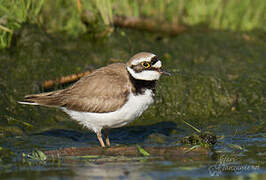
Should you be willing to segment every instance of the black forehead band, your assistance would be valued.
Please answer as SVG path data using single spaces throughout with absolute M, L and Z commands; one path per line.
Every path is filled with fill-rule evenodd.
M 151 60 L 151 64 L 153 65 L 160 60 L 159 59 L 157 56 L 154 56 Z

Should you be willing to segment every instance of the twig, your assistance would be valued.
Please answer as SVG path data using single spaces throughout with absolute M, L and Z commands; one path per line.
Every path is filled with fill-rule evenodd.
M 60 149 L 61 150 L 53 150 L 45 151 L 44 153 L 48 156 L 57 158 L 67 156 L 79 156 L 90 155 L 111 156 L 138 156 L 142 155 L 138 147 L 134 146 L 129 146 L 127 147 L 123 146 L 120 146 L 116 147 L 104 148 L 98 147 L 82 147 L 78 148 L 76 147 Z M 184 147 L 176 146 L 178 147 L 144 147 L 145 151 L 145 152 L 149 152 L 149 155 L 154 156 L 161 156 L 176 157 L 193 156 L 197 157 L 201 155 L 207 155 L 208 157 L 209 151 L 207 148 L 197 147 L 191 148 L 190 146 Z
M 170 35 L 177 35 L 185 31 L 187 31 L 188 27 L 183 25 L 177 24 L 171 24 L 167 22 L 156 21 L 156 20 L 149 18 L 138 18 L 134 17 L 118 16 L 113 16 L 112 19 L 113 19 L 112 24 L 113 26 L 118 27 L 128 28 L 146 31 L 151 32 L 158 32 Z M 95 14 L 90 11 L 87 10 L 82 12 L 82 22 L 87 26 L 96 22 L 96 18 Z
M 74 74 L 66 76 L 53 80 L 48 80 L 42 83 L 41 86 L 42 88 L 47 89 L 51 88 L 57 85 L 61 85 L 77 81 L 79 79 L 82 77 L 87 75 L 91 73 L 91 71 L 85 71 L 87 72 L 77 73 L 79 74 Z
M 13 32 L 12 30 L 8 28 L 3 26 L 0 24 L 0 29 L 2 29 L 2 30 L 10 33 L 14 33 Z
M 113 25 L 119 27 L 131 28 L 135 29 L 148 31 L 151 32 L 159 32 L 171 35 L 176 35 L 181 33 L 187 30 L 187 27 L 186 27 L 182 25 L 175 24 L 171 24 L 166 22 L 160 22 L 156 21 L 153 19 L 143 19 L 134 17 L 130 17 L 114 16 L 113 19 Z

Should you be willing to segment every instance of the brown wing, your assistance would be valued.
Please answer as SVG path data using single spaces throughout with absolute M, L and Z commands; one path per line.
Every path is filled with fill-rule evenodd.
M 118 64 L 113 64 L 97 70 L 85 77 L 81 79 L 73 85 L 66 89 L 52 92 L 26 96 L 25 98 L 25 102 L 33 103 L 37 103 L 38 105 L 51 106 L 55 106 L 64 107 L 70 110 L 73 110 L 85 112 L 96 112 L 101 113 L 114 111 L 122 107 L 126 101 L 129 93 L 130 84 L 125 66 L 125 64 L 117 63 Z

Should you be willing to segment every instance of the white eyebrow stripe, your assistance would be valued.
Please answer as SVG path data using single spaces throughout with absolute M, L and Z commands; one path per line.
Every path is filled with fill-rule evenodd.
M 134 60 L 134 62 L 133 60 L 131 64 L 133 65 L 137 65 L 140 64 L 140 63 L 145 61 L 150 62 L 152 58 L 156 56 L 157 55 L 151 54 L 153 55 L 146 57 L 142 57 Z
M 137 65 L 142 62 L 147 61 L 146 58 L 141 58 L 134 60 L 132 63 L 132 65 Z
M 152 66 L 152 67 L 159 68 L 161 68 L 162 64 L 160 60 L 159 60 L 153 65 Z

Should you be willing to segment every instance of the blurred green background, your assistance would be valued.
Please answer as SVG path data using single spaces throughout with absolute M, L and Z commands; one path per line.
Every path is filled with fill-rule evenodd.
M 158 21 L 158 24 L 163 21 L 168 22 L 172 24 L 192 26 L 199 25 L 203 25 L 210 28 L 220 30 L 247 31 L 258 29 L 265 30 L 266 16 L 266 0 L 133 0 L 92 0 L 88 1 L 82 0 L 20 0 L 0 0 L 0 49 L 9 46 L 13 32 L 21 26 L 24 22 L 28 22 L 36 24 L 50 33 L 65 33 L 72 36 L 77 36 L 87 31 L 86 27 L 82 21 L 82 17 L 87 11 L 91 12 L 96 19 L 93 26 L 95 31 L 102 31 L 105 25 L 112 24 L 114 16 L 118 15 L 122 16 L 137 17 L 148 17 Z

